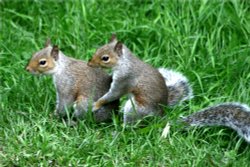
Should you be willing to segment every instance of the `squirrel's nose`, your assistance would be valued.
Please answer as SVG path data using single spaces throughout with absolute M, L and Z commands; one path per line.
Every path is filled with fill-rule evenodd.
M 92 65 L 91 60 L 92 59 L 90 59 L 87 64 L 89 66 L 91 66 Z
M 26 71 L 31 72 L 31 68 L 28 66 L 24 69 L 26 69 Z

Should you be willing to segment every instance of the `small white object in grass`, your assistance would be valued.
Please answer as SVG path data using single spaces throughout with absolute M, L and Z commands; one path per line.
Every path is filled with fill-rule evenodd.
M 162 138 L 166 138 L 170 131 L 170 126 L 168 122 L 163 130 L 161 137 Z

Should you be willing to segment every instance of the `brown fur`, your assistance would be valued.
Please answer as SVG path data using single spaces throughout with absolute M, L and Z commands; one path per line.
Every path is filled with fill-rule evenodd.
M 138 104 L 138 106 L 143 106 L 147 105 L 147 102 L 144 98 L 143 92 L 141 92 L 141 90 L 139 88 L 135 88 L 129 91 L 130 92 L 134 95 L 135 99 L 135 100 Z
M 76 110 L 74 114 L 77 118 L 83 117 L 88 108 L 88 104 L 98 99 L 108 91 L 112 78 L 102 71 L 103 70 L 93 68 L 88 66 L 86 62 L 71 58 L 67 57 L 59 50 L 57 46 L 52 47 L 46 42 L 45 48 L 35 53 L 30 60 L 26 68 L 26 70 L 32 73 L 37 74 L 50 74 L 53 76 L 54 82 L 57 92 L 57 105 L 56 109 L 58 115 L 63 116 L 65 115 L 65 109 L 70 106 L 72 106 L 76 101 Z M 105 105 L 101 112 L 97 111 L 95 116 L 98 121 L 104 121 L 107 119 L 111 118 L 111 110 L 116 110 L 118 107 L 118 101 L 113 102 L 113 103 Z M 41 66 L 38 61 L 45 60 L 46 64 Z
M 132 112 L 131 106 L 126 108 L 130 108 L 129 111 L 125 111 L 125 116 L 124 121 L 131 122 L 140 117 L 152 114 L 155 115 L 161 115 L 162 111 L 159 106 L 159 104 L 163 104 L 167 105 L 168 94 L 168 90 L 163 77 L 158 70 L 147 64 L 135 57 L 127 47 L 112 37 L 111 43 L 105 45 L 98 49 L 89 62 L 88 65 L 95 67 L 113 68 L 113 81 L 110 90 L 101 98 L 97 101 L 94 109 L 98 109 L 100 106 L 99 100 L 109 102 L 115 100 L 126 94 L 132 94 L 137 112 L 138 112 L 137 116 L 128 116 L 126 112 Z M 109 57 L 109 61 L 103 61 L 102 58 L 105 55 Z

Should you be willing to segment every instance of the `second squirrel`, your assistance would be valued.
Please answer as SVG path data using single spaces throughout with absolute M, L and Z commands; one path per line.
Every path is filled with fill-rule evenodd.
M 97 101 L 94 106 L 93 110 L 97 110 L 103 105 L 110 102 L 114 101 L 122 96 L 127 94 L 132 95 L 126 103 L 123 109 L 124 115 L 124 123 L 133 122 L 148 115 L 162 115 L 163 111 L 163 105 L 173 105 L 182 100 L 191 98 L 192 92 L 187 80 L 184 76 L 176 72 L 170 70 L 164 69 L 157 70 L 148 64 L 145 63 L 133 55 L 129 49 L 122 43 L 117 41 L 115 35 L 113 35 L 109 43 L 105 45 L 98 49 L 92 58 L 88 63 L 89 66 L 95 67 L 112 68 L 113 72 L 113 80 L 110 88 L 108 92 Z M 169 86 L 170 90 L 171 92 L 167 91 Z M 175 80 L 176 75 L 177 79 Z M 176 85 L 176 81 L 178 82 Z

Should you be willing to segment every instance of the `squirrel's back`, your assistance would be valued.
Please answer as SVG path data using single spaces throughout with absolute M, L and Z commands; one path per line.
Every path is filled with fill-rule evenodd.
M 147 101 L 153 101 L 150 98 L 160 99 L 160 104 L 168 104 L 169 106 L 173 106 L 181 102 L 186 100 L 190 100 L 193 96 L 193 92 L 188 80 L 184 75 L 176 71 L 169 69 L 163 68 L 155 69 L 150 65 L 144 62 L 132 54 L 132 52 L 123 44 L 123 55 L 124 56 L 120 57 L 121 62 L 119 65 L 120 71 L 131 77 L 135 78 L 137 85 L 143 85 L 139 90 L 135 87 L 138 92 L 143 92 L 148 95 L 153 95 L 148 97 Z M 167 86 L 167 92 L 165 91 Z M 141 95 L 145 97 L 145 95 Z M 118 74 L 121 75 L 123 74 Z
M 131 54 L 130 62 L 131 60 L 133 64 L 133 68 L 130 75 L 134 75 L 135 83 L 132 92 L 133 93 L 137 94 L 137 92 L 140 92 L 140 96 L 144 98 L 146 102 L 150 102 L 163 104 L 167 104 L 168 94 L 168 87 L 166 87 L 164 78 L 161 73 L 150 65 L 145 63 L 136 57 L 132 55 Z
M 86 62 L 72 58 L 67 57 L 68 61 L 68 64 L 65 70 L 65 74 L 63 75 L 67 75 L 72 77 L 75 85 L 75 89 L 76 89 L 78 93 L 88 95 L 95 94 L 94 99 L 92 100 L 96 100 L 108 91 L 112 80 L 111 76 L 110 76 L 100 69 L 89 67 Z

